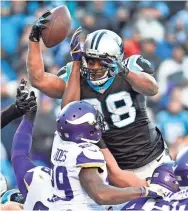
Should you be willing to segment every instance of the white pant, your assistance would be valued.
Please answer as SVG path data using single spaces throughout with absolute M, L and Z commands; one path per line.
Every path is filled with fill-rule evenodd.
M 171 159 L 169 155 L 170 154 L 167 154 L 165 150 L 164 150 L 157 158 L 144 166 L 136 169 L 131 169 L 139 178 L 144 179 L 145 179 L 152 176 L 153 172 L 155 169 L 156 168 L 160 165 L 165 162 L 167 162 L 171 161 Z

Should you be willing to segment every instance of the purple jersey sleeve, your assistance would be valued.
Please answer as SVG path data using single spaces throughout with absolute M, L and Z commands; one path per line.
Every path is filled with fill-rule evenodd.
M 18 187 L 23 196 L 26 197 L 27 191 L 27 189 L 24 183 L 24 177 L 28 170 L 29 170 L 35 167 L 35 165 L 31 159 L 30 159 L 29 155 L 32 143 L 32 138 L 33 124 L 30 122 L 26 120 L 22 120 L 14 136 L 13 140 L 11 156 L 12 163 L 14 170 Z

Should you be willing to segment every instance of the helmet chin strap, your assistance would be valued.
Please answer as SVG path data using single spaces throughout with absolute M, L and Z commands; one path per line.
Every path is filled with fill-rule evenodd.
M 106 71 L 104 75 L 100 78 L 96 80 L 92 80 L 90 77 L 90 81 L 93 85 L 98 86 L 103 84 L 109 79 L 108 76 L 108 71 Z

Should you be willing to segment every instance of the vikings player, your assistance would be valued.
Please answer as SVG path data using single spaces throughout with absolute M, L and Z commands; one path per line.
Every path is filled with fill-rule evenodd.
M 105 128 L 106 132 L 103 134 L 103 138 L 108 148 L 112 153 L 121 169 L 132 169 L 141 178 L 145 178 L 151 175 L 154 169 L 159 165 L 165 161 L 171 161 L 167 150 L 165 150 L 165 145 L 161 133 L 149 119 L 146 112 L 146 101 L 145 96 L 150 96 L 155 95 L 158 91 L 158 87 L 156 82 L 152 75 L 153 71 L 150 62 L 146 60 L 140 55 L 135 55 L 124 60 L 123 46 L 122 39 L 114 32 L 107 30 L 99 30 L 87 35 L 82 53 L 79 40 L 79 35 L 81 32 L 81 27 L 74 33 L 71 43 L 71 51 L 72 61 L 60 70 L 58 74 L 59 78 L 52 74 L 44 72 L 44 67 L 39 44 L 41 32 L 45 27 L 44 25 L 46 18 L 38 19 L 37 25 L 33 26 L 30 36 L 29 47 L 27 62 L 28 72 L 31 84 L 42 91 L 49 96 L 57 98 L 61 98 L 64 91 L 63 102 L 63 106 L 75 100 L 84 100 L 95 106 L 105 117 Z M 131 181 L 130 177 L 126 180 Z
M 146 197 L 135 200 L 133 200 L 125 204 L 125 206 L 121 209 L 124 210 L 170 210 L 171 208 L 171 203 L 170 203 L 168 198 L 175 193 L 177 193 L 179 190 L 179 185 L 174 174 L 173 169 L 173 162 L 168 162 L 170 163 L 165 163 L 155 169 L 151 179 L 151 184 L 157 184 L 164 188 L 163 189 L 165 196 L 163 199 L 158 200 L 154 199 L 150 199 Z
M 174 164 L 174 172 L 175 174 L 181 190 L 177 193 L 173 194 L 170 198 L 170 199 L 172 206 L 172 210 L 188 210 L 188 147 L 185 147 L 184 149 L 179 152 L 176 158 L 176 160 Z
M 62 139 L 59 143 L 56 142 L 52 152 L 52 165 L 51 169 L 39 166 L 36 168 L 28 156 L 32 142 L 32 136 L 33 124 L 36 113 L 36 104 L 29 113 L 25 115 L 14 137 L 12 152 L 12 161 L 19 188 L 25 199 L 24 209 L 43 210 L 53 209 L 57 210 L 63 207 L 63 209 L 80 210 L 90 210 L 103 209 L 102 204 L 116 204 L 124 202 L 128 200 L 146 196 L 156 198 L 164 196 L 160 186 L 154 185 L 150 187 L 130 188 L 118 188 L 107 185 L 106 180 L 107 176 L 107 172 L 103 155 L 99 148 L 95 145 L 101 138 L 102 131 L 104 127 L 103 119 L 101 115 L 93 106 L 86 102 L 78 101 L 65 106 L 61 112 L 57 120 L 57 129 L 58 133 Z

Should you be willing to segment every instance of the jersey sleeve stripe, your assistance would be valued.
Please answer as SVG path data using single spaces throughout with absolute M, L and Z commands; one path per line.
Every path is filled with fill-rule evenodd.
M 95 162 L 97 163 L 89 163 L 77 164 L 76 167 L 87 168 L 93 167 L 93 168 L 97 167 L 101 167 L 105 165 L 105 163 L 99 163 Z

